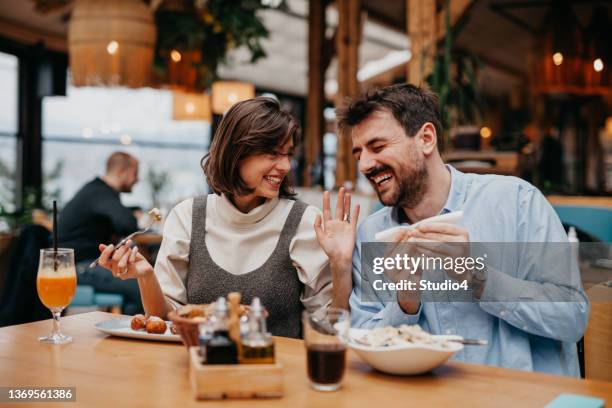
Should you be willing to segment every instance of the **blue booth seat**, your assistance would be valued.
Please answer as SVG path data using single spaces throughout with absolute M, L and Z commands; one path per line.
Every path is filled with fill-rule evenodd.
M 563 224 L 567 226 L 573 226 L 579 230 L 590 235 L 597 240 L 604 242 L 612 242 L 612 208 L 579 206 L 561 205 L 555 205 L 554 208 Z
M 96 293 L 93 287 L 89 285 L 77 285 L 76 292 L 72 302 L 71 302 L 70 306 L 88 307 L 113 308 L 118 308 L 120 309 L 123 304 L 123 296 L 119 294 L 103 293 Z

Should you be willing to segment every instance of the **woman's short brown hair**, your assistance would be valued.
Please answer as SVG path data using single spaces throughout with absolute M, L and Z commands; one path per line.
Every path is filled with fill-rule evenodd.
M 202 158 L 201 163 L 209 185 L 216 194 L 225 194 L 231 196 L 239 196 L 246 195 L 254 191 L 245 184 L 239 173 L 240 161 L 250 156 L 259 154 L 272 153 L 279 147 L 291 140 L 296 144 L 299 133 L 299 126 L 293 117 L 288 113 L 282 110 L 278 102 L 274 99 L 266 97 L 258 97 L 234 104 L 221 120 L 214 136 L 209 152 Z M 282 182 L 279 193 L 281 197 L 291 197 L 295 195 L 291 182 L 288 176 Z

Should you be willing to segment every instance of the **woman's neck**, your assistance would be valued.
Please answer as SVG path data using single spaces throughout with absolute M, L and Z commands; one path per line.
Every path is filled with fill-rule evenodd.
M 244 213 L 248 213 L 265 202 L 266 199 L 263 197 L 251 194 L 246 196 L 229 196 L 228 198 L 232 203 L 240 212 Z

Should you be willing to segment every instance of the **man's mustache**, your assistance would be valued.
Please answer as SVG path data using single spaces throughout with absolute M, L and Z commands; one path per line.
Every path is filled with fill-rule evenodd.
M 388 171 L 392 171 L 390 167 L 386 166 L 380 166 L 370 170 L 364 174 L 368 179 L 372 178 L 383 172 Z

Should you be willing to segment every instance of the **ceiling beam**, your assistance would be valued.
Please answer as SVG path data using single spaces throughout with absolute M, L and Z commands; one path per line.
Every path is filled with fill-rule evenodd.
M 5 18 L 0 17 L 0 35 L 22 43 L 31 45 L 43 42 L 46 48 L 67 53 L 67 37 L 51 33 L 19 23 L 13 21 Z

